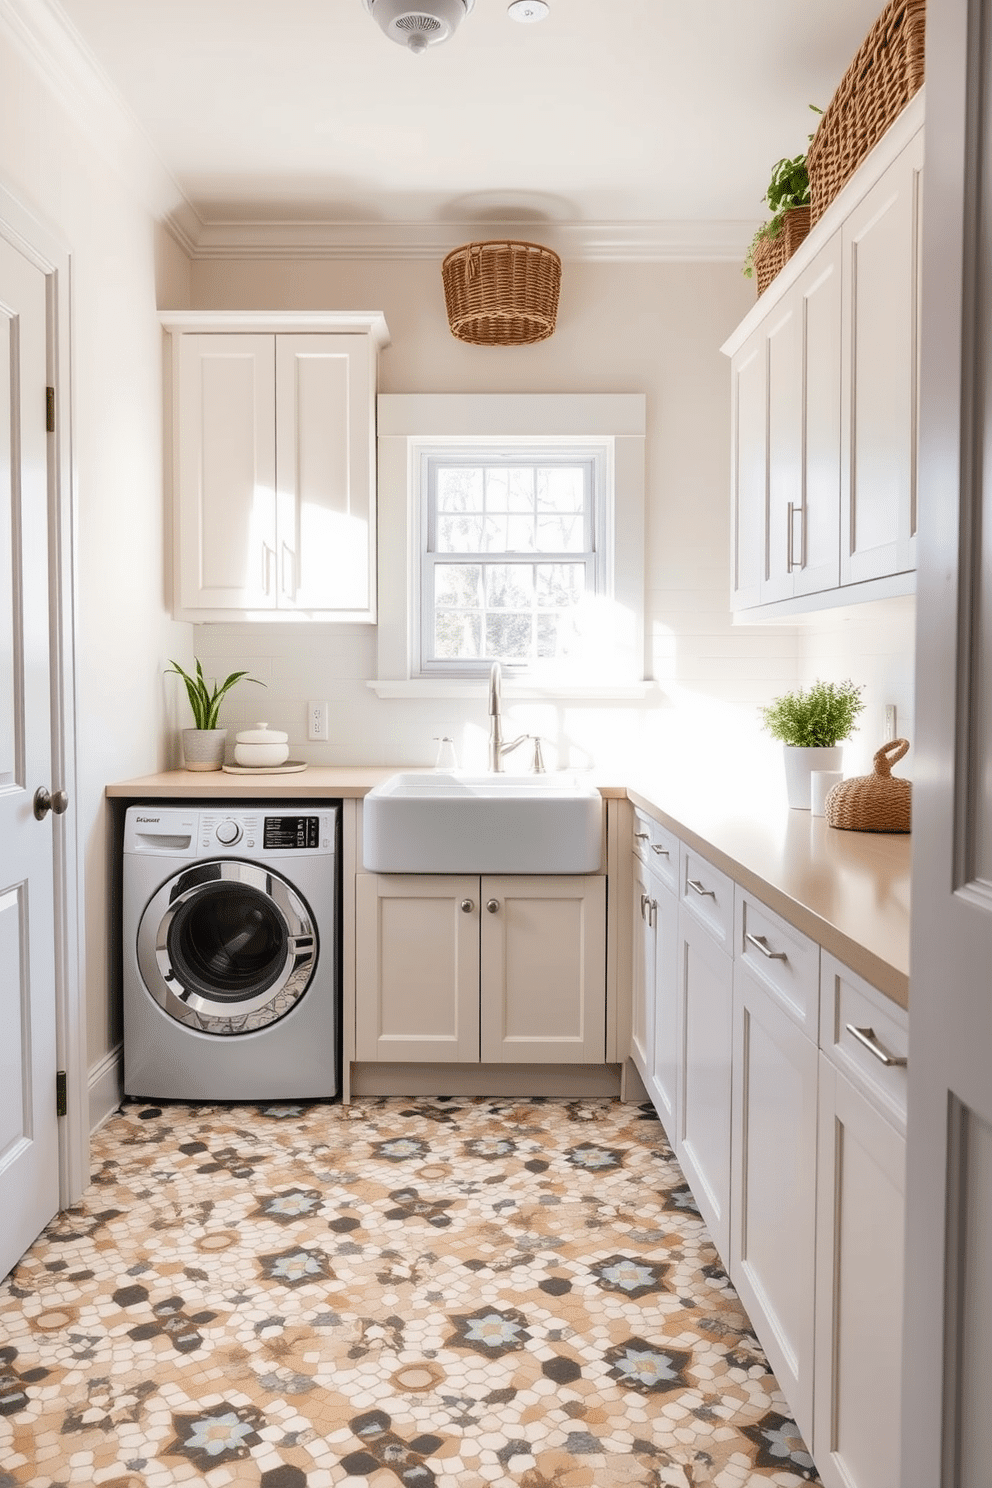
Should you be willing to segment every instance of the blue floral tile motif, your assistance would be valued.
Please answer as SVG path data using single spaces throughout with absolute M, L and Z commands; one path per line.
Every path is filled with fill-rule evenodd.
M 449 1320 L 455 1327 L 455 1332 L 447 1341 L 447 1346 L 473 1350 L 489 1358 L 499 1357 L 507 1353 L 522 1349 L 531 1336 L 527 1331 L 527 1318 L 516 1309 L 481 1308 L 473 1314 L 451 1316 Z
M 796 1423 L 791 1419 L 770 1411 L 757 1425 L 741 1427 L 742 1434 L 751 1440 L 759 1448 L 754 1465 L 759 1468 L 770 1467 L 791 1472 L 808 1481 L 819 1481 L 813 1460 L 807 1450 Z
M 172 1421 L 175 1437 L 165 1450 L 165 1455 L 184 1456 L 203 1472 L 208 1472 L 219 1465 L 248 1458 L 252 1447 L 260 1442 L 259 1429 L 265 1421 L 258 1410 L 251 1407 L 236 1407 L 225 1401 L 196 1415 L 173 1414 Z
M 373 1157 L 390 1162 L 397 1163 L 426 1157 L 429 1151 L 429 1146 L 425 1141 L 408 1137 L 397 1137 L 384 1141 L 371 1144 L 371 1152 Z
M 658 1347 L 636 1336 L 604 1352 L 604 1359 L 611 1367 L 608 1374 L 624 1387 L 646 1394 L 652 1394 L 686 1389 L 689 1384 L 683 1373 L 691 1358 L 691 1353 Z
M 463 1149 L 467 1156 L 489 1161 L 497 1161 L 512 1155 L 517 1151 L 517 1144 L 511 1138 L 493 1135 L 481 1138 L 470 1139 L 463 1142 Z
M 568 1150 L 565 1155 L 568 1161 L 575 1166 L 595 1171 L 617 1170 L 623 1165 L 624 1150 L 607 1148 L 588 1143 L 584 1143 Z
M 259 1256 L 258 1261 L 266 1280 L 276 1282 L 286 1287 L 295 1288 L 321 1280 L 334 1279 L 334 1274 L 323 1252 L 298 1247 L 276 1254 Z
M 258 1196 L 258 1205 L 249 1218 L 269 1219 L 283 1225 L 291 1224 L 314 1214 L 323 1202 L 323 1195 L 320 1190 L 296 1188 L 273 1194 Z
M 653 1264 L 642 1258 L 618 1254 L 595 1263 L 590 1268 L 596 1279 L 596 1284 L 604 1290 L 615 1291 L 634 1300 L 649 1294 L 663 1290 L 664 1284 L 663 1279 L 668 1267 L 663 1264 Z

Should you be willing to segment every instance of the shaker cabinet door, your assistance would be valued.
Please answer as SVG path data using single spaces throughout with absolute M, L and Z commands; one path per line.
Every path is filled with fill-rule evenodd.
M 276 607 L 277 583 L 276 511 L 275 499 L 276 457 L 273 337 L 266 335 L 188 334 L 180 337 L 177 400 L 177 495 L 175 513 L 178 610 L 268 610 Z

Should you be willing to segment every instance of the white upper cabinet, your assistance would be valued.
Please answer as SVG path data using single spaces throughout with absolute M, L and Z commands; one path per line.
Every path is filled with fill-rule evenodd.
M 386 340 L 385 323 L 380 315 L 232 316 L 166 315 L 162 320 L 173 339 L 174 611 L 177 618 L 200 621 L 284 617 L 373 622 L 376 617 L 375 566 L 375 400 L 377 347 Z
M 733 544 L 732 608 L 743 610 L 777 606 L 785 613 L 912 590 L 914 582 L 919 236 L 923 149 L 923 93 L 910 102 L 722 350 L 731 355 Z

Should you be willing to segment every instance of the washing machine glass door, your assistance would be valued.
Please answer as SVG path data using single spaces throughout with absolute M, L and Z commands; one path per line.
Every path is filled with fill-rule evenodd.
M 146 988 L 168 1015 L 193 1028 L 222 1037 L 260 1030 L 287 1014 L 305 993 L 316 968 L 318 947 L 315 923 L 307 904 L 283 877 L 260 865 L 230 860 L 202 862 L 177 875 L 161 887 L 147 905 L 139 925 L 137 948 L 139 965 Z

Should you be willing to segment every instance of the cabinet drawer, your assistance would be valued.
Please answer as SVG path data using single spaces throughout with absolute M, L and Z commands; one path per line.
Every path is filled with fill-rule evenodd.
M 677 891 L 679 854 L 679 840 L 674 834 L 635 807 L 632 845 L 635 853 L 672 892 Z
M 788 1016 L 816 1043 L 818 1036 L 819 983 L 819 946 L 737 885 L 735 896 L 735 958 L 745 964 Z
M 821 953 L 821 999 L 820 1046 L 823 1053 L 872 1104 L 902 1131 L 906 1129 L 908 1018 L 906 1012 L 826 952 Z
M 730 954 L 733 943 L 734 882 L 694 850 L 682 843 L 680 854 L 679 898 L 682 905 L 697 921 L 706 927 L 720 946 Z

